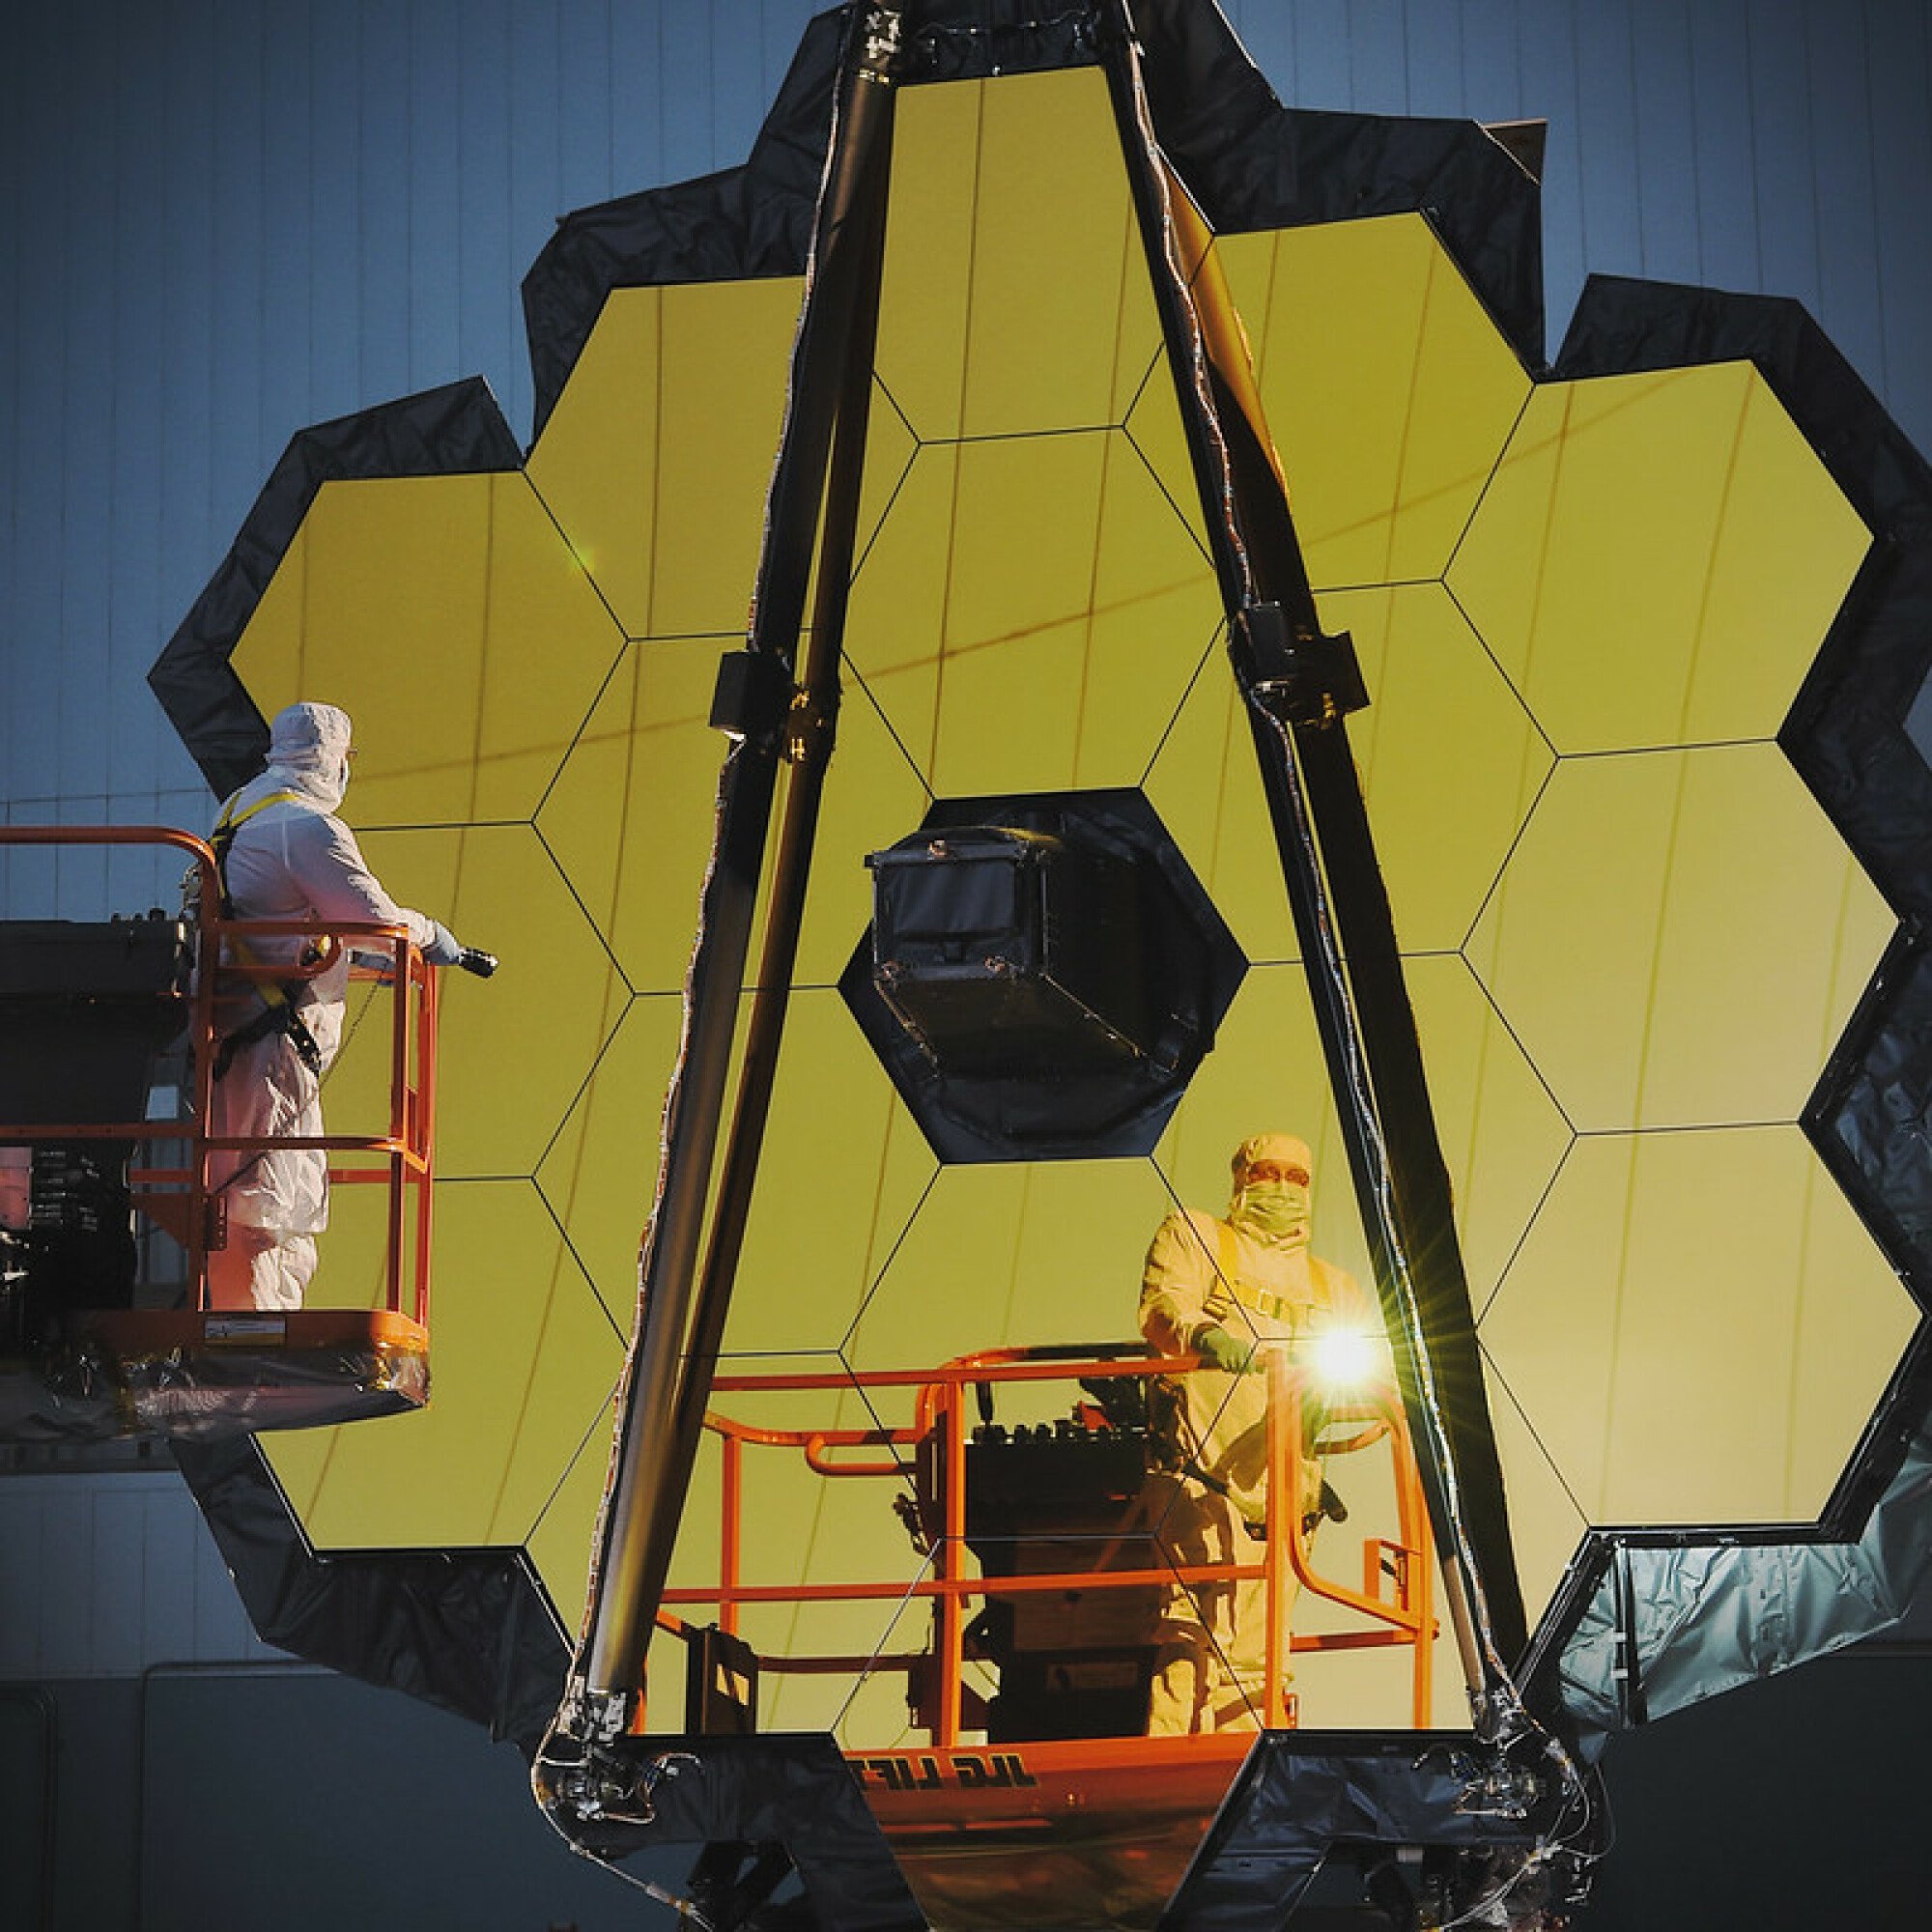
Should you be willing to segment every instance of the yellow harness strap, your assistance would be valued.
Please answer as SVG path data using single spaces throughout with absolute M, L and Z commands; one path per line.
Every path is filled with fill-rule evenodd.
M 214 1065 L 214 1078 L 222 1078 L 238 1048 L 277 1030 L 286 1031 L 297 1052 L 312 1071 L 320 1072 L 320 1050 L 297 1011 L 295 1003 L 302 982 L 278 983 L 267 979 L 253 982 L 266 1010 L 253 1021 L 223 1037 Z M 265 795 L 238 813 L 232 799 L 223 807 L 210 838 L 216 865 L 223 919 L 232 920 L 235 916 L 226 875 L 226 860 L 238 830 L 255 815 L 274 804 L 302 804 L 298 794 L 286 789 Z M 240 936 L 230 936 L 228 943 L 242 965 L 253 968 L 261 963 L 260 955 Z M 324 959 L 332 954 L 337 942 L 326 935 L 318 944 Z
M 240 827 L 261 811 L 276 804 L 298 804 L 302 802 L 298 793 L 285 789 L 266 795 L 239 812 L 234 811 L 235 797 L 223 806 L 211 837 L 211 843 L 221 877 L 224 916 L 233 917 L 232 907 L 229 902 L 225 875 L 225 864 L 227 853 Z
M 1222 1281 L 1234 1298 L 1251 1311 L 1276 1321 L 1291 1320 L 1295 1303 L 1259 1289 L 1243 1279 L 1238 1269 L 1238 1249 L 1235 1230 L 1225 1221 L 1217 1219 L 1217 1268 Z

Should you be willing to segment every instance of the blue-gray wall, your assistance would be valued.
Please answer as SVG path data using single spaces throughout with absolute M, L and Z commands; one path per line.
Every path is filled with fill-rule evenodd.
M 561 211 L 740 160 L 812 6 L 790 0 L 5 0 L 0 77 L 0 809 L 14 818 L 201 819 L 207 802 L 142 680 L 155 654 L 220 557 L 286 439 L 302 426 L 471 373 L 486 376 L 520 433 L 531 411 L 517 284 Z M 1932 445 L 1931 69 L 1924 0 L 1246 0 L 1229 12 L 1282 97 L 1300 105 L 1550 122 L 1546 185 L 1548 311 L 1553 348 L 1588 270 L 1795 296 L 1811 309 L 1921 447 Z M 70 861 L 60 911 L 96 912 L 107 888 L 100 862 Z
M 487 378 L 521 435 L 531 412 L 517 285 L 561 211 L 741 160 L 812 4 L 788 0 L 0 0 L 0 818 L 202 824 L 209 801 L 144 685 L 147 666 L 218 561 L 288 437 L 305 425 L 472 373 Z M 1549 122 L 1545 190 L 1549 344 L 1557 344 L 1587 270 L 1795 296 L 1811 310 L 1921 448 L 1932 447 L 1932 9 L 1918 0 L 1249 0 L 1229 10 L 1257 62 L 1294 105 Z M 272 1669 L 241 1624 L 185 1496 L 170 1474 L 0 1479 L 0 1679 L 66 1698 L 70 1784 L 34 1785 L 46 1730 L 31 1694 L 9 1692 L 0 1766 L 27 1779 L 0 1861 L 24 1885 L 14 1841 L 40 1799 L 55 1804 L 66 1891 L 0 1895 L 60 1926 L 261 1923 L 250 1903 L 194 1914 L 195 1875 L 126 1830 L 89 1865 L 88 1776 L 137 1776 L 74 1741 L 194 1709 L 226 1737 L 228 1690 L 155 1682 L 156 1667 L 226 1659 Z M 90 917 L 145 906 L 165 891 L 153 867 L 75 859 L 0 866 L 0 914 Z M 317 1823 L 346 1817 L 355 1776 L 288 1763 Z M 336 1923 L 350 1900 L 291 1890 L 278 1920 L 287 1930 Z M 445 1747 L 395 1718 L 400 1761 L 446 1768 Z M 321 1690 L 284 1690 L 310 1728 L 338 1721 Z M 355 1706 L 359 1736 L 377 1737 L 386 1705 Z M 140 1918 L 128 1875 L 147 1860 L 150 1896 Z M 119 1683 L 133 1717 L 94 1711 Z M 1670 1925 L 1641 1902 L 1621 1922 Z

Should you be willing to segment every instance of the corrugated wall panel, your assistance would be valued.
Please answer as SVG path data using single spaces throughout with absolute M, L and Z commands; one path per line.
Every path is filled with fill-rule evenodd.
M 621 82 L 614 66 L 612 9 L 608 0 L 563 0 L 554 31 L 558 110 L 556 138 L 560 179 L 586 185 L 588 201 L 608 198 L 614 193 L 615 130 L 612 110 L 613 96 L 620 90 L 627 99 L 632 90 Z
M 412 170 L 411 103 L 412 70 L 410 14 L 404 10 L 364 0 L 357 14 L 356 234 L 355 262 L 361 307 L 356 387 L 363 395 L 397 395 L 412 390 L 411 277 L 411 199 L 406 186 Z
M 1757 288 L 1759 260 L 1748 54 L 1751 33 L 1743 0 L 1715 0 L 1692 8 L 1690 40 L 1691 109 L 1695 132 L 1694 170 L 1699 234 L 1699 280 L 1711 286 L 1732 290 Z
M 21 429 L 19 411 L 19 311 L 26 275 L 23 202 L 28 175 L 23 114 L 18 97 L 18 61 L 0 66 L 0 802 L 13 795 L 13 738 L 18 657 L 16 612 L 15 519 Z M 0 893 L 5 889 L 5 866 L 0 864 Z
M 736 23 L 714 8 L 704 11 L 710 15 L 707 29 L 711 41 L 710 86 L 704 91 L 712 104 L 709 139 L 714 153 L 718 152 L 718 130 L 758 127 L 783 70 L 768 85 L 761 50 L 755 39 L 742 37 Z M 797 36 L 795 32 L 790 37 L 795 47 Z
M 265 440 L 274 441 L 274 428 L 291 433 L 321 413 L 313 384 L 311 285 L 316 267 L 312 243 L 312 200 L 326 189 L 319 180 L 339 165 L 338 152 L 325 148 L 323 159 L 315 156 L 311 136 L 311 95 L 306 59 L 308 9 L 298 4 L 273 13 L 265 23 L 260 49 L 261 71 L 257 92 L 240 94 L 227 110 L 258 120 L 262 176 L 261 252 L 252 273 L 243 262 L 226 279 L 229 301 L 255 309 L 261 319 L 260 383 L 254 396 L 237 395 L 238 406 L 250 402 L 261 412 Z M 270 425 L 288 398 L 300 397 L 300 420 Z M 324 313 L 323 325 L 335 334 L 348 331 L 349 315 Z M 224 479 L 224 490 L 240 495 L 241 476 Z M 327 274 L 324 294 L 331 296 L 340 284 Z M 242 515 L 250 498 L 242 497 Z
M 1403 115 L 1414 111 L 1410 103 L 1406 27 L 1407 9 L 1401 0 L 1356 0 L 1347 9 L 1348 67 L 1351 102 L 1362 111 Z
M 88 1550 L 93 1577 L 88 1616 L 84 1623 L 90 1663 L 98 1670 L 104 1662 L 140 1659 L 146 1629 L 146 1522 L 153 1498 L 125 1485 L 102 1485 L 95 1492 Z
M 1293 10 L 1293 70 L 1276 83 L 1286 98 L 1309 106 L 1338 108 L 1353 104 L 1348 30 L 1350 0 L 1306 0 Z
M 405 150 L 406 128 L 380 125 L 359 86 L 362 20 L 357 7 L 311 6 L 308 16 L 307 122 L 310 144 L 328 163 L 312 171 L 308 241 L 312 258 L 306 279 L 310 299 L 308 334 L 313 416 L 332 417 L 361 407 L 370 394 L 364 381 L 371 326 L 370 292 L 363 277 L 363 244 L 373 211 L 364 205 L 358 157 L 366 128 L 400 159 Z
M 510 367 L 509 350 L 519 327 L 515 289 L 525 265 L 513 243 L 511 213 L 513 186 L 509 148 L 512 77 L 507 68 L 510 46 L 508 0 L 466 0 L 453 46 L 460 62 L 459 221 L 455 280 L 461 301 L 451 375 L 471 369 L 491 375 Z M 518 392 L 497 387 L 506 404 Z M 513 424 L 521 419 L 512 408 Z
M 57 551 L 62 672 L 57 725 L 48 738 L 58 791 L 103 796 L 113 787 L 100 702 L 109 691 L 107 557 L 112 539 L 113 385 L 99 377 L 113 366 L 117 152 L 112 117 L 97 140 L 69 148 L 62 220 L 69 233 L 99 239 L 95 246 L 62 249 L 64 328 L 57 436 L 44 446 L 50 457 L 57 447 L 66 489 L 54 499 L 57 510 L 77 496 L 104 490 L 108 497 L 104 532 L 100 519 L 60 515 Z M 77 96 L 95 83 L 91 65 L 75 57 L 67 65 L 66 87 Z
M 1585 257 L 1581 170 L 1580 89 L 1574 17 L 1570 5 L 1529 7 L 1521 14 L 1518 66 L 1521 116 L 1548 122 L 1543 179 L 1545 228 L 1545 279 L 1548 307 L 1548 339 L 1553 352 L 1590 267 L 1602 265 Z
M 0 1681 L 138 1675 L 159 1664 L 279 1658 L 282 1654 L 254 1637 L 220 1557 L 185 1487 L 171 1466 L 110 1474 L 14 1474 L 0 1482 Z
M 662 71 L 662 23 L 656 8 L 640 9 L 611 0 L 609 35 L 612 82 L 609 106 L 611 125 L 611 176 L 588 199 L 602 199 L 670 179 L 666 165 L 663 119 L 659 89 L 650 79 Z
M 0 1551 L 6 1552 L 8 1560 L 0 1561 L 0 1679 L 30 1677 L 38 1673 L 30 1664 L 37 1662 L 39 1621 L 47 1582 L 41 1560 L 37 1536 L 29 1542 L 29 1527 L 34 1512 L 23 1484 L 16 1479 L 0 1483 Z
M 185 1531 L 172 1511 L 156 1508 L 148 1512 L 142 1523 L 142 1564 L 144 1582 L 145 1647 L 160 1660 L 194 1658 L 195 1604 L 202 1589 L 208 1539 L 191 1528 Z M 217 1579 L 230 1598 L 235 1594 L 224 1570 Z
M 1884 22 L 1884 34 L 1868 43 L 1867 56 L 1872 87 L 1870 136 L 1872 153 L 1887 158 L 1874 180 L 1882 360 L 1877 384 L 1888 398 L 1894 414 L 1909 427 L 1932 424 L 1932 355 L 1927 354 L 1927 319 L 1932 316 L 1932 250 L 1926 246 L 1932 180 L 1932 24 L 1920 0 L 1894 0 L 1873 11 Z
M 218 504 L 214 454 L 215 396 L 222 393 L 224 411 L 242 403 L 253 382 L 246 364 L 216 379 L 216 321 L 234 295 L 216 247 L 216 197 L 213 131 L 216 115 L 242 112 L 238 102 L 219 100 L 213 82 L 216 29 L 212 6 L 164 8 L 154 54 L 157 63 L 152 82 L 164 102 L 158 144 L 128 170 L 136 218 L 154 220 L 162 238 L 165 267 L 158 287 L 137 286 L 117 292 L 117 298 L 131 302 L 158 341 L 162 443 L 161 469 L 154 478 L 128 478 L 130 488 L 156 493 L 142 508 L 156 520 L 167 590 L 177 593 L 189 580 L 185 560 L 209 550 Z M 246 502 L 234 479 L 225 500 Z M 100 371 L 102 379 L 121 384 L 122 371 Z
M 1804 0 L 1766 0 L 1751 16 L 1747 70 L 1750 88 L 1752 185 L 1759 271 L 1765 289 L 1793 296 L 1816 310 L 1818 298 L 1818 227 L 1812 173 L 1812 78 L 1807 69 Z
M 1462 57 L 1463 36 L 1457 12 L 1448 8 L 1407 8 L 1406 29 L 1406 113 L 1424 116 L 1452 116 L 1463 110 Z
M 1691 0 L 1644 0 L 1637 10 L 1631 38 L 1634 81 L 1633 154 L 1629 177 L 1637 224 L 1635 272 L 1661 279 L 1696 280 L 1699 265 L 1696 169 L 1697 150 L 1690 43 Z
M 75 1481 L 57 1499 L 43 1497 L 43 1507 L 31 1518 L 19 1559 L 34 1568 L 43 1587 L 25 1630 L 33 1645 L 29 1665 L 15 1674 L 23 1676 L 75 1676 L 92 1674 L 91 1615 L 97 1591 L 113 1584 L 96 1575 L 93 1528 L 96 1506 L 108 1492 L 105 1485 Z
M 1817 296 L 1806 303 L 1839 347 L 1875 386 L 1883 387 L 1886 376 L 1878 271 L 1876 205 L 1867 35 L 1862 11 L 1848 9 L 1838 20 L 1807 19 L 1803 55 L 1811 83 L 1811 116 L 1817 132 L 1813 209 L 1818 265 Z M 1767 260 L 1764 270 L 1770 283 L 1772 264 Z
M 1576 11 L 1573 68 L 1578 75 L 1588 74 L 1588 85 L 1578 84 L 1573 99 L 1577 128 L 1574 154 L 1579 209 L 1578 268 L 1583 273 L 1602 259 L 1642 260 L 1640 208 L 1618 162 L 1635 152 L 1637 139 L 1634 24 L 1627 13 L 1582 6 Z
M 410 22 L 408 111 L 404 126 L 408 163 L 403 195 L 409 217 L 407 373 L 402 391 L 410 394 L 446 379 L 451 370 L 463 296 L 450 263 L 451 240 L 460 233 L 461 181 L 461 86 L 453 50 L 460 37 L 460 0 L 420 0 L 406 13 Z
M 7 619 L 12 665 L 0 778 L 11 797 L 51 799 L 58 788 L 57 739 L 61 698 L 58 651 L 63 635 L 61 539 L 66 453 L 61 428 L 67 291 L 62 235 L 67 218 L 66 170 L 48 167 L 47 156 L 63 152 L 68 135 L 66 47 L 62 22 L 50 10 L 21 24 L 17 89 L 9 118 L 25 176 L 14 210 L 22 275 L 12 302 L 15 440 L 8 453 L 12 498 L 9 520 L 15 566 Z
M 1521 47 L 1515 0 L 1472 0 L 1456 12 L 1462 28 L 1461 93 L 1454 102 L 1445 103 L 1442 111 L 1465 114 L 1484 121 L 1534 118 L 1546 111 L 1528 100 L 1523 88 Z
M 560 209 L 566 193 L 561 177 L 559 128 L 575 110 L 561 93 L 558 54 L 558 6 L 550 2 L 511 10 L 507 46 L 509 71 L 506 225 L 501 242 L 506 253 L 504 282 L 493 310 L 504 333 L 496 356 L 503 368 L 519 372 L 519 386 L 513 397 L 504 397 L 512 423 L 525 430 L 530 407 L 522 382 L 524 335 L 519 287 L 529 259 Z
M 667 161 L 671 156 L 715 153 L 718 128 L 721 40 L 726 43 L 722 65 L 730 68 L 729 25 L 706 0 L 661 0 L 660 59 L 656 73 L 659 96 L 659 112 Z
M 106 552 L 101 561 L 111 583 L 110 721 L 106 738 L 109 775 L 128 774 L 149 786 L 173 764 L 172 732 L 146 690 L 145 672 L 154 656 L 154 640 L 171 623 L 163 601 L 164 551 L 149 480 L 164 459 L 163 422 L 166 368 L 151 307 L 128 298 L 128 291 L 157 291 L 164 283 L 167 259 L 159 221 L 152 217 L 153 157 L 162 151 L 165 102 L 156 81 L 161 48 L 159 36 L 146 28 L 112 48 L 118 212 L 110 239 L 114 270 L 111 361 L 106 372 L 113 404 L 113 464 Z

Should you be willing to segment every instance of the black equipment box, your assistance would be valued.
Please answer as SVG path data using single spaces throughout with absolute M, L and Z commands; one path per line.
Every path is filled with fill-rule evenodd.
M 1146 1432 L 1064 1420 L 1032 1428 L 981 1427 L 967 1445 L 965 1483 L 966 1542 L 988 1578 L 1165 1570 L 1168 1566 L 1144 1507 L 1149 1453 Z M 987 1706 L 988 1739 L 997 1744 L 1054 1738 L 1135 1735 L 1145 1731 L 1163 1586 L 1150 1583 L 1095 1588 L 1069 1587 L 992 1597 L 968 1630 L 970 1649 L 999 1666 L 1000 1690 Z M 944 1482 L 942 1446 L 930 1435 L 920 1449 L 920 1488 L 933 1526 Z
M 121 1137 L 50 1138 L 48 1128 L 133 1125 L 146 1121 L 155 1061 L 185 1025 L 193 949 L 186 922 L 157 915 L 107 922 L 20 921 L 0 923 L 0 1350 L 11 1351 L 53 1341 L 71 1310 L 127 1307 L 131 1301 L 137 1264 L 127 1173 L 134 1143 Z
M 0 923 L 0 1124 L 30 1128 L 62 1124 L 101 1125 L 145 1119 L 152 1059 L 185 1025 L 192 952 L 188 925 L 182 920 L 153 917 L 86 923 L 59 921 Z
M 1144 972 L 1146 916 L 1141 869 L 1131 859 L 1042 833 L 994 827 L 974 827 L 914 835 L 867 859 L 874 872 L 873 981 L 879 994 L 933 1064 L 952 1075 L 995 1075 L 1036 1070 L 1065 1075 L 1141 1061 L 1152 1051 L 1163 1013 L 1153 1013 Z

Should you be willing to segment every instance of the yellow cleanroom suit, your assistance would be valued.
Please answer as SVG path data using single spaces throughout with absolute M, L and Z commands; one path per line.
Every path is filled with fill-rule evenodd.
M 1195 1209 L 1178 1210 L 1161 1223 L 1147 1256 L 1139 1307 L 1141 1332 L 1162 1353 L 1204 1353 L 1204 1366 L 1176 1380 L 1182 1454 L 1193 1467 L 1167 1479 L 1155 1500 L 1164 1553 L 1178 1565 L 1260 1562 L 1264 1547 L 1245 1527 L 1263 1520 L 1265 1497 L 1267 1381 L 1255 1353 L 1248 1373 L 1205 1365 L 1216 1354 L 1234 1368 L 1257 1343 L 1306 1339 L 1338 1329 L 1376 1338 L 1383 1332 L 1378 1308 L 1351 1275 L 1310 1253 L 1311 1154 L 1304 1141 L 1267 1133 L 1244 1142 L 1234 1157 L 1234 1196 L 1225 1219 Z M 1258 1727 L 1264 1705 L 1266 1609 L 1264 1579 L 1171 1587 L 1161 1617 L 1150 1721 L 1151 1734 Z M 1303 1464 L 1303 1516 L 1319 1508 L 1322 1470 L 1312 1459 Z

